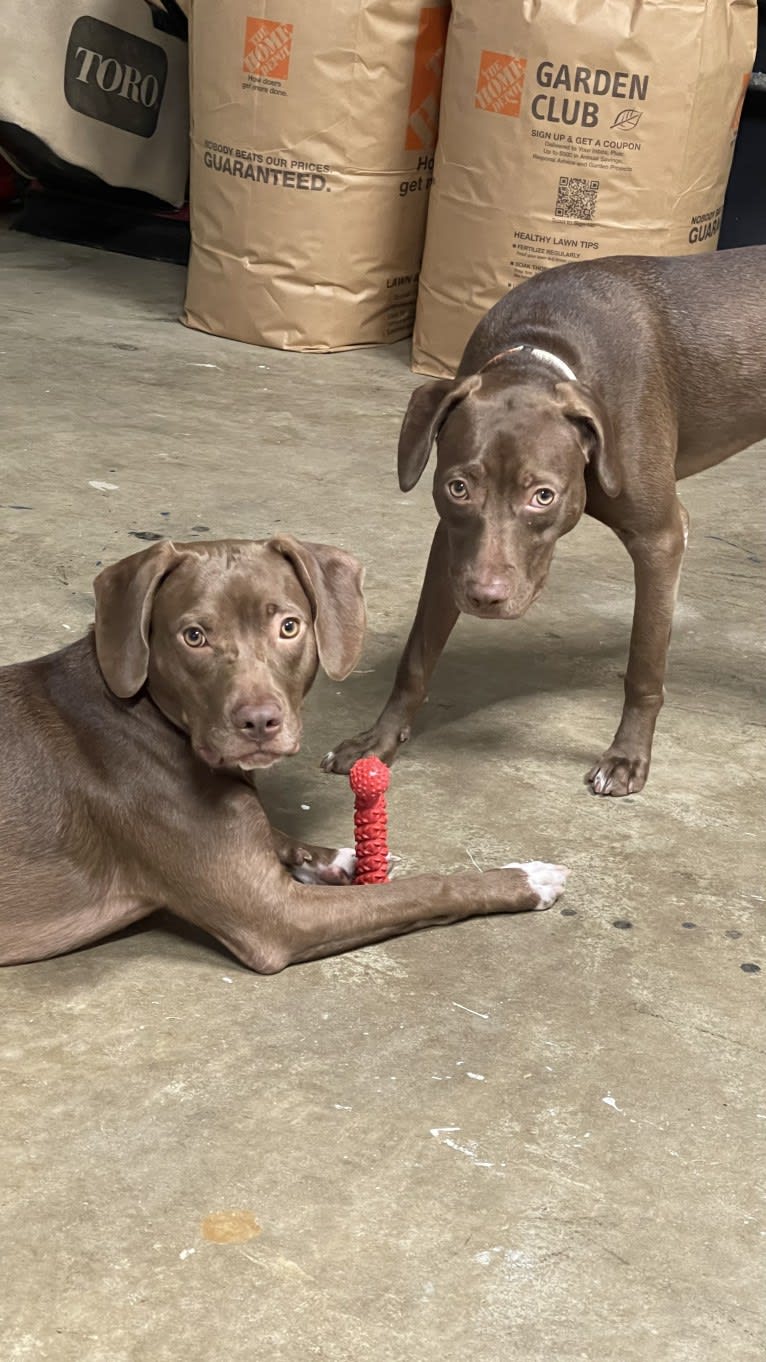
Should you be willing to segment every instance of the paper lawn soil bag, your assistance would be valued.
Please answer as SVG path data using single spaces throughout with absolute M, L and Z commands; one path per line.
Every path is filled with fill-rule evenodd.
M 223 0 L 217 5 L 192 0 L 190 40 L 192 129 L 191 213 L 192 241 L 184 319 L 190 326 L 242 341 L 295 350 L 330 350 L 396 340 L 411 334 L 433 162 L 448 6 L 445 0 L 337 0 L 307 5 L 306 0 Z
M 0 0 L 0 147 L 21 171 L 47 182 L 92 189 L 93 178 L 112 188 L 144 192 L 176 206 L 185 199 L 188 164 L 188 88 L 186 44 L 146 5 L 132 0 Z
M 543 268 L 609 254 L 685 254 L 715 249 L 739 116 L 755 51 L 757 0 L 513 0 L 454 0 L 445 63 L 440 129 L 414 338 L 413 369 L 436 376 L 454 371 L 476 322 L 508 289 Z

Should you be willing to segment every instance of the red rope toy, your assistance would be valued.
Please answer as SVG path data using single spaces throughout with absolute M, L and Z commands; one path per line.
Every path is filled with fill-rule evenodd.
M 374 755 L 357 760 L 349 772 L 349 781 L 355 796 L 354 822 L 355 834 L 356 870 L 354 882 L 358 884 L 382 883 L 388 880 L 387 814 L 385 793 L 390 783 L 390 769 Z

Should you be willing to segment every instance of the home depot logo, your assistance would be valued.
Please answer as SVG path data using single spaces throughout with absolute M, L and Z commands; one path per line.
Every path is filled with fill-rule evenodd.
M 275 80 L 284 80 L 288 78 L 293 30 L 292 24 L 258 18 L 247 17 L 246 24 L 243 70 L 248 75 Z
M 421 11 L 414 55 L 414 66 L 405 143 L 405 149 L 415 151 L 432 150 L 436 143 L 444 52 L 450 8 L 446 5 L 424 7 Z
M 482 51 L 475 95 L 475 108 L 516 117 L 519 115 L 526 67 L 526 59 L 490 51 Z

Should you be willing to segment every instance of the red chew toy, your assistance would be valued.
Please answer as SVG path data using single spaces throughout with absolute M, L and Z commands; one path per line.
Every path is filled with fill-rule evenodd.
M 390 781 L 390 769 L 375 756 L 358 759 L 350 770 L 349 781 L 355 796 L 355 807 L 354 816 L 356 863 L 355 884 L 386 882 L 388 876 L 387 813 L 385 793 Z

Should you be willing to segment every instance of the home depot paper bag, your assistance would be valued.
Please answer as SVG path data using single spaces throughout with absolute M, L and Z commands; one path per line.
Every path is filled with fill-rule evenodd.
M 756 0 L 637 0 L 606 4 L 601 0 L 520 0 L 510 5 L 491 0 L 454 0 L 445 64 L 440 130 L 413 346 L 413 369 L 437 376 L 454 372 L 467 340 L 479 319 L 509 288 L 543 268 L 609 254 L 685 254 L 715 249 L 740 111 L 756 47 Z
M 192 0 L 190 35 L 192 131 L 191 210 L 192 244 L 184 318 L 188 325 L 243 341 L 297 350 L 329 350 L 398 339 L 411 334 L 436 137 L 443 51 L 448 13 L 447 0 L 333 0 L 332 4 L 307 5 L 300 0 L 228 0 L 215 6 Z

